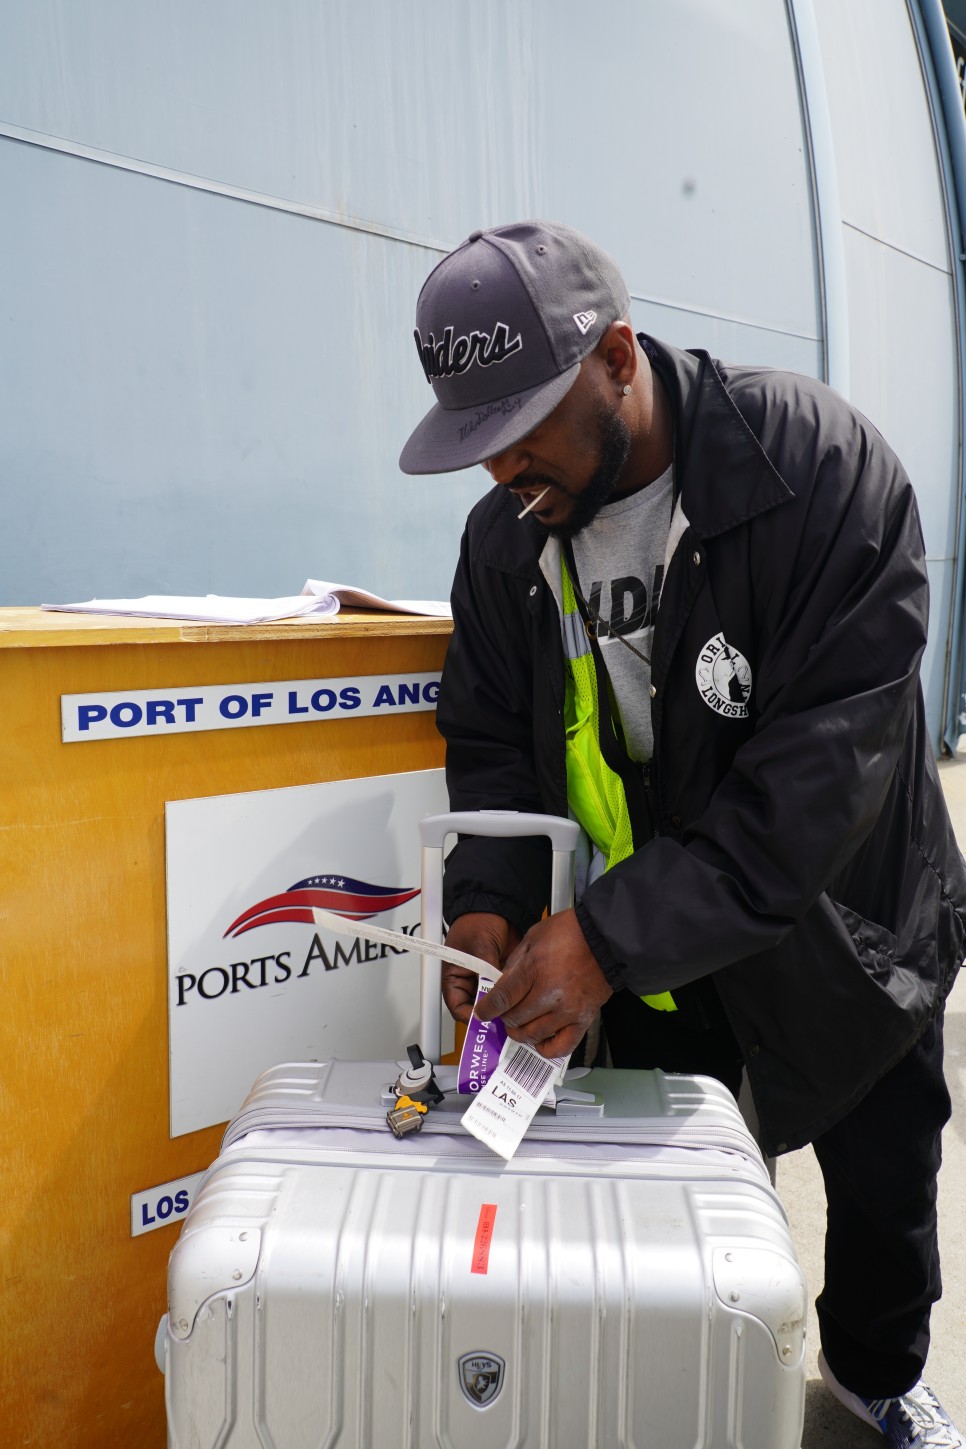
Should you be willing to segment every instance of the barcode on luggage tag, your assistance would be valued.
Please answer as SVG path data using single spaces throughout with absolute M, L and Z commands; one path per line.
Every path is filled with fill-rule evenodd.
M 530 1095 L 540 1100 L 546 1087 L 559 1067 L 557 1062 L 537 1055 L 528 1047 L 518 1044 L 512 1044 L 501 1064 L 503 1070 L 509 1078 Z

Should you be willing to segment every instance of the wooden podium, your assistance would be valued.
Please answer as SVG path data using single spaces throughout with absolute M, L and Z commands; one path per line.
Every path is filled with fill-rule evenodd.
M 0 1419 L 6 1443 L 73 1449 L 162 1449 L 165 1439 L 162 1377 L 153 1360 L 153 1339 L 165 1302 L 165 1266 L 178 1230 L 166 1228 L 131 1238 L 130 1194 L 194 1172 L 217 1154 L 221 1127 L 169 1139 L 164 812 L 165 801 L 437 767 L 444 758 L 433 711 L 65 744 L 60 737 L 62 694 L 431 671 L 440 668 L 451 625 L 448 619 L 348 612 L 331 621 L 231 627 L 5 608 L 0 611 L 0 827 L 3 1012 L 3 1169 Z

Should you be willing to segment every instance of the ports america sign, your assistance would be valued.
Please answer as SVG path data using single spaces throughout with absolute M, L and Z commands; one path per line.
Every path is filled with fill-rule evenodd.
M 443 771 L 433 770 L 167 803 L 166 816 L 170 1133 L 177 1136 L 227 1120 L 238 1109 L 258 1073 L 283 1061 L 323 1061 L 333 1057 L 394 1060 L 402 1057 L 418 1026 L 418 956 L 379 943 L 323 931 L 314 926 L 313 908 L 322 907 L 356 921 L 372 920 L 408 935 L 418 934 L 421 916 L 418 820 L 447 809 Z

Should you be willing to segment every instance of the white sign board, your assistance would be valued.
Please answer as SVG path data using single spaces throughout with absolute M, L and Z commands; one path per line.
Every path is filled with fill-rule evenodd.
M 226 1121 L 239 1108 L 257 1074 L 284 1061 L 400 1058 L 417 1035 L 419 957 L 314 927 L 311 908 L 318 906 L 417 935 L 421 918 L 419 819 L 448 809 L 442 769 L 167 803 L 166 828 L 169 995 L 170 1132 L 173 1137 Z
M 183 1221 L 193 1200 L 196 1190 L 204 1175 L 203 1170 L 191 1175 L 131 1195 L 131 1236 L 137 1236 L 175 1222 Z
M 435 709 L 439 688 L 440 672 L 399 675 L 375 675 L 215 685 L 168 686 L 151 690 L 128 690 L 61 696 L 62 740 L 66 743 L 235 728 L 426 711 Z

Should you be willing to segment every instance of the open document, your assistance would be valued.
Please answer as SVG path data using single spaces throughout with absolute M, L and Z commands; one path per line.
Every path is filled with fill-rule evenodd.
M 94 599 L 79 603 L 42 605 L 43 609 L 64 612 L 174 619 L 226 624 L 257 624 L 275 621 L 337 616 L 342 606 L 436 617 L 450 617 L 450 606 L 445 602 L 424 600 L 388 600 L 358 587 L 309 579 L 299 595 L 276 598 L 251 598 L 213 595 L 199 596 L 152 595 L 136 599 Z

